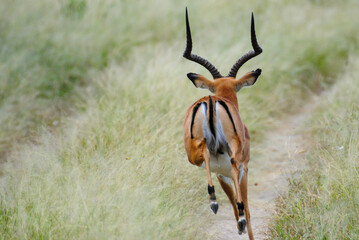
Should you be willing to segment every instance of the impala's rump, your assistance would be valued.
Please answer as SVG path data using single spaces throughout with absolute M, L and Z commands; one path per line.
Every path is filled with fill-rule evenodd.
M 242 128 L 240 123 L 238 127 L 235 126 L 234 121 L 240 122 L 239 114 L 235 112 L 231 113 L 231 110 L 226 101 L 215 96 L 209 96 L 201 99 L 192 105 L 187 112 L 188 117 L 185 123 L 188 127 L 185 126 L 185 143 L 189 161 L 194 164 L 200 166 L 204 160 L 202 155 L 203 147 L 207 148 L 209 152 L 211 161 L 211 171 L 227 176 L 231 176 L 230 170 L 231 166 L 230 156 L 232 155 L 232 151 L 228 143 L 234 139 L 241 143 L 244 141 L 238 135 L 238 131 L 241 132 L 244 130 L 236 128 Z M 200 144 L 201 146 L 200 151 L 196 153 Z M 186 138 L 187 134 L 191 136 L 190 138 Z M 223 168 L 227 169 L 224 172 Z

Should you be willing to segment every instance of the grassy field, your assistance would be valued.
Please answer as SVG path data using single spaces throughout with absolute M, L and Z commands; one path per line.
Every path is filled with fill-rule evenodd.
M 250 130 L 253 142 L 259 142 L 273 121 L 293 112 L 312 94 L 321 92 L 337 82 L 353 50 L 358 47 L 358 29 L 354 20 L 359 6 L 355 1 L 344 1 L 339 5 L 332 1 L 256 1 L 252 3 L 242 3 L 230 1 L 203 1 L 176 3 L 160 1 L 138 1 L 134 4 L 127 1 L 94 1 L 76 0 L 49 2 L 38 0 L 34 3 L 7 0 L 0 7 L 0 149 L 2 160 L 0 230 L 2 239 L 196 239 L 210 238 L 204 230 L 206 223 L 203 212 L 208 211 L 205 172 L 188 164 L 182 141 L 182 125 L 186 108 L 200 97 L 210 93 L 196 89 L 186 78 L 186 72 L 196 72 L 209 76 L 205 69 L 181 58 L 185 43 L 184 9 L 188 5 L 194 43 L 194 52 L 207 58 L 225 74 L 239 57 L 250 49 L 250 12 L 255 12 L 258 40 L 265 52 L 244 66 L 239 74 L 258 68 L 263 68 L 263 74 L 255 86 L 241 91 L 238 96 L 241 116 Z
M 307 126 L 312 131 L 309 138 L 313 142 L 307 162 L 307 166 L 300 176 L 291 180 L 289 193 L 279 198 L 278 214 L 272 227 L 272 238 L 281 239 L 359 239 L 359 165 L 358 161 L 359 155 L 359 125 L 359 106 L 357 96 L 359 89 L 358 75 L 359 63 L 358 58 L 350 58 L 350 64 L 338 78 L 337 82 L 330 91 L 323 95 L 321 104 Z

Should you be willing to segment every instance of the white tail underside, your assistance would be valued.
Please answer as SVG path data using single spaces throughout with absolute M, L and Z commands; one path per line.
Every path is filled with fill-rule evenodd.
M 223 175 L 223 176 L 231 178 L 232 175 L 231 170 L 232 166 L 231 164 L 230 157 L 231 151 L 225 136 L 220 118 L 218 112 L 218 102 L 215 102 L 215 124 L 214 122 L 215 129 L 215 133 L 216 137 L 214 137 L 208 125 L 207 113 L 207 109 L 206 104 L 202 104 L 203 124 L 202 123 L 203 134 L 206 139 L 207 147 L 210 153 L 210 164 L 211 172 L 214 172 Z M 221 149 L 221 153 L 217 152 Z M 204 163 L 202 166 L 205 167 Z

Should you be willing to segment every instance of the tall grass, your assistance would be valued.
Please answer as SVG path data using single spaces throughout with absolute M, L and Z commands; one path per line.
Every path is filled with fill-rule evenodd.
M 17 239 L 30 238 L 81 239 L 113 238 L 130 239 L 180 239 L 209 238 L 205 230 L 208 207 L 204 172 L 190 165 L 186 159 L 182 143 L 182 123 L 186 108 L 198 98 L 209 93 L 195 89 L 184 74 L 191 71 L 207 75 L 206 71 L 192 63 L 186 62 L 181 57 L 185 43 L 183 15 L 185 4 L 137 1 L 135 5 L 125 1 L 59 1 L 47 13 L 48 3 L 39 1 L 37 5 L 18 6 L 19 2 L 9 2 L 5 6 L 21 15 L 18 20 L 15 14 L 6 14 L 3 19 L 17 24 L 7 29 L 23 51 L 11 51 L 1 56 L 25 57 L 15 61 L 22 68 L 31 70 L 23 82 L 11 87 L 11 77 L 4 77 L 4 86 L 14 92 L 3 97 L 2 106 L 9 115 L 1 132 L 4 143 L 12 145 L 2 180 L 0 226 L 3 238 Z M 358 45 L 356 23 L 348 20 L 356 16 L 355 3 L 346 2 L 341 5 L 282 1 L 260 1 L 253 3 L 234 3 L 230 1 L 199 1 L 187 4 L 190 10 L 195 52 L 209 59 L 221 70 L 229 69 L 235 60 L 250 49 L 249 26 L 250 11 L 255 10 L 258 39 L 265 53 L 246 65 L 240 74 L 261 66 L 263 74 L 254 88 L 242 90 L 239 96 L 240 113 L 250 130 L 254 142 L 259 142 L 265 130 L 270 128 L 271 121 L 293 111 L 305 101 L 307 94 L 324 89 L 333 82 L 337 71 L 343 67 L 350 51 Z M 8 138 L 9 132 L 15 132 L 14 119 L 24 121 L 16 125 L 21 133 L 30 129 L 41 133 L 34 137 L 36 144 L 16 144 Z M 65 102 L 60 109 L 75 109 L 70 117 L 56 115 L 49 109 L 57 100 Z M 52 120 L 57 116 L 62 126 L 54 133 L 43 123 Z M 36 124 L 29 126 L 30 117 L 33 112 L 32 104 L 40 104 L 35 108 L 45 117 L 36 117 Z M 20 106 L 10 101 L 19 96 L 25 99 Z M 36 62 L 31 59 L 30 49 L 35 49 Z M 72 69 L 79 75 L 71 83 Z M 65 92 L 60 91 L 63 82 L 69 86 Z M 51 48 L 41 48 L 42 44 L 49 41 Z M 46 30 L 30 32 L 31 27 Z M 16 27 L 27 31 L 15 31 Z M 42 72 L 46 75 L 35 75 Z
M 20 140 L 25 140 L 37 133 L 39 128 L 44 125 L 51 126 L 56 125 L 65 116 L 74 111 L 74 107 L 81 109 L 84 100 L 78 97 L 78 88 L 88 84 L 89 80 L 97 77 L 100 71 L 114 61 L 119 63 L 127 61 L 133 49 L 142 45 L 155 45 L 159 39 L 164 39 L 168 42 L 181 36 L 176 30 L 182 22 L 178 17 L 170 17 L 175 14 L 172 6 L 161 1 L 143 1 L 132 4 L 125 1 L 92 1 L 78 0 L 46 1 L 42 0 L 32 1 L 18 1 L 4 0 L 0 7 L 0 103 L 0 155 L 4 155 L 14 143 Z M 167 19 L 168 28 L 164 32 L 158 23 L 163 19 Z M 156 11 L 160 4 L 162 11 Z
M 359 167 L 358 163 L 359 151 L 359 142 L 358 138 L 359 130 L 358 124 L 359 118 L 359 107 L 356 95 L 359 91 L 358 74 L 359 61 L 354 57 L 353 61 L 328 94 L 324 95 L 322 104 L 308 125 L 311 129 L 311 135 L 313 146 L 307 160 L 307 167 L 300 176 L 292 180 L 288 194 L 283 196 L 279 199 L 278 214 L 272 227 L 272 237 L 278 239 L 359 239 Z

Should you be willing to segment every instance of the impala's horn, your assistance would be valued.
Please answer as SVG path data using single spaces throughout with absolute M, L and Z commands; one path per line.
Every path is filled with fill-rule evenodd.
M 214 79 L 221 78 L 222 76 L 215 66 L 205 59 L 197 55 L 191 53 L 192 51 L 192 41 L 190 27 L 188 17 L 187 7 L 186 10 L 186 29 L 187 41 L 186 48 L 182 56 L 189 60 L 198 63 L 207 69 L 212 75 Z
M 245 54 L 240 58 L 237 61 L 233 66 L 230 71 L 228 75 L 228 77 L 231 77 L 236 78 L 237 73 L 240 67 L 249 60 L 254 57 L 258 55 L 263 51 L 261 47 L 259 45 L 256 38 L 255 29 L 254 18 L 253 13 L 252 11 L 251 24 L 251 39 L 253 50 L 251 50 Z

